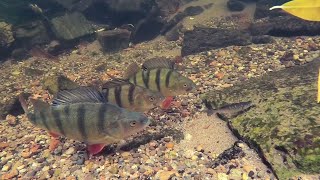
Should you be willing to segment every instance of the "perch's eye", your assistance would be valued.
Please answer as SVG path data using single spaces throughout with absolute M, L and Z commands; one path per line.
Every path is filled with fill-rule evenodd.
M 137 124 L 135 123 L 137 122 L 133 121 L 131 123 L 130 121 L 130 126 L 133 127 Z

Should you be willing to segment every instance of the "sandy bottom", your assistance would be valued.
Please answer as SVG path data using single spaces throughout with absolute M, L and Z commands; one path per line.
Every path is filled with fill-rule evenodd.
M 203 149 L 210 152 L 218 154 L 222 153 L 225 150 L 229 148 L 238 140 L 232 133 L 228 128 L 226 123 L 217 117 L 213 116 L 208 116 L 204 113 L 200 113 L 194 120 L 183 123 L 183 127 L 185 131 L 185 139 L 177 145 L 182 148 L 191 149 L 198 146 L 202 146 Z
M 193 149 L 200 146 L 206 151 L 210 151 L 212 153 L 219 155 L 224 151 L 232 147 L 234 143 L 238 140 L 227 126 L 226 122 L 213 115 L 208 117 L 205 113 L 201 113 L 191 121 L 186 122 L 182 125 L 185 131 L 185 139 L 180 142 L 177 146 L 184 149 Z M 257 153 L 252 149 L 248 147 L 245 143 L 242 143 L 241 146 L 246 155 L 246 160 L 250 161 L 250 164 L 254 167 L 264 171 L 268 170 L 268 167 L 263 163 L 262 163 L 261 159 Z

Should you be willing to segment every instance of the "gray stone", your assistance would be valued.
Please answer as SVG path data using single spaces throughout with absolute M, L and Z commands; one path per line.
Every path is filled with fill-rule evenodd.
M 235 134 L 247 142 L 250 146 L 255 148 L 269 163 L 279 179 L 287 179 L 300 174 L 316 173 L 320 172 L 320 145 L 319 141 L 320 131 L 320 122 L 318 117 L 320 116 L 320 107 L 316 100 L 317 88 L 318 67 L 320 66 L 320 57 L 311 62 L 301 66 L 297 66 L 272 73 L 243 82 L 236 84 L 232 87 L 219 91 L 214 91 L 208 92 L 204 98 L 218 107 L 235 102 L 240 102 L 251 101 L 256 105 L 245 113 L 229 121 L 229 126 Z
M 65 40 L 71 40 L 79 38 L 86 35 L 89 35 L 95 32 L 95 31 L 91 23 L 89 23 L 85 17 L 85 16 L 78 12 L 73 12 L 75 13 L 66 13 L 65 15 L 58 17 L 54 18 L 51 20 L 52 28 L 53 31 L 58 38 Z
M 19 42 L 20 46 L 27 48 L 29 48 L 35 45 L 44 44 L 50 42 L 50 38 L 45 24 L 42 21 L 38 20 L 40 21 L 35 21 L 13 27 L 14 37 L 17 42 Z
M 245 7 L 245 6 L 241 1 L 235 0 L 230 0 L 227 2 L 227 6 L 230 11 L 242 11 Z
M 196 27 L 191 31 L 187 31 L 184 36 L 183 44 L 181 52 L 182 56 L 184 56 L 214 49 L 221 48 L 233 45 L 242 46 L 246 45 L 251 44 L 251 37 L 249 33 L 233 29 L 222 29 L 214 28 L 200 27 Z
M 129 44 L 131 32 L 125 29 L 115 29 L 117 30 L 103 31 L 98 33 L 98 40 L 101 45 L 103 48 L 104 52 L 115 52 L 126 48 L 129 47 Z

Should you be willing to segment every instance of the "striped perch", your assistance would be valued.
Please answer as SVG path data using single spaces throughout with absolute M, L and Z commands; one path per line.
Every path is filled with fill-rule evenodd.
M 167 60 L 162 60 L 152 59 L 143 63 L 142 68 L 139 67 L 136 63 L 132 63 L 128 68 L 124 75 L 124 78 L 129 80 L 129 82 L 142 87 L 149 89 L 153 91 L 161 92 L 165 97 L 180 95 L 194 90 L 196 86 L 194 82 L 188 78 L 183 76 L 178 72 L 174 68 L 174 62 Z
M 88 150 L 90 154 L 96 154 L 102 150 L 105 145 L 117 142 L 144 129 L 149 124 L 150 120 L 141 113 L 135 112 L 131 112 L 117 106 L 105 102 L 101 93 L 93 88 L 85 87 L 80 87 L 76 89 L 61 91 L 59 92 L 51 105 L 39 100 L 31 100 L 34 107 L 34 113 L 30 113 L 28 110 L 26 100 L 21 96 L 18 98 L 31 123 L 38 127 L 46 130 L 51 134 L 55 136 L 59 136 L 61 135 L 76 140 L 82 141 L 88 144 Z
M 131 111 L 144 112 L 146 112 L 151 109 L 157 106 L 160 106 L 162 101 L 164 100 L 164 97 L 161 93 L 153 91 L 150 90 L 139 86 L 137 86 L 129 82 L 120 80 L 121 79 L 114 79 L 110 81 L 109 81 L 104 84 L 102 88 L 102 92 L 106 101 L 116 105 L 120 107 L 125 108 Z

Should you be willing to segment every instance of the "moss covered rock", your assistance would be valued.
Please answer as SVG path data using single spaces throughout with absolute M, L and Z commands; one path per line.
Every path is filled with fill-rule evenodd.
M 6 23 L 7 22 L 0 22 L 0 48 L 6 48 L 8 47 L 13 43 L 14 39 L 12 31 L 12 27 L 11 25 Z
M 230 103 L 248 101 L 254 102 L 255 106 L 246 113 L 234 118 L 229 124 L 232 130 L 257 150 L 270 164 L 274 171 L 280 179 L 285 179 L 302 174 L 312 174 L 320 172 L 320 104 L 316 103 L 317 95 L 317 85 L 318 69 L 320 66 L 320 57 L 311 62 L 302 66 L 298 66 L 272 73 L 240 83 L 232 87 L 219 91 L 208 92 L 203 98 L 212 103 L 217 108 Z
M 43 87 L 49 91 L 49 93 L 53 94 L 55 95 L 58 91 L 63 90 L 69 90 L 74 89 L 78 87 L 79 87 L 79 85 L 73 81 L 62 75 L 52 75 L 54 76 L 49 76 L 44 79 L 43 82 Z

